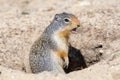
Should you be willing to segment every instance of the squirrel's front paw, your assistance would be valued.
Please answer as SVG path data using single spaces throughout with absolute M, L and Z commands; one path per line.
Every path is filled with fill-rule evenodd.
M 67 68 L 69 64 L 69 60 L 68 57 L 64 57 L 63 60 L 63 68 Z

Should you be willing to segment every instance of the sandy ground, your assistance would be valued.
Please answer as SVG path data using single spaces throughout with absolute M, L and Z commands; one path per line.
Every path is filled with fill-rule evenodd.
M 49 80 L 47 79 L 54 80 L 107 80 L 120 80 L 120 0 L 66 0 L 50 0 L 52 1 L 47 0 L 41 1 L 43 0 L 0 0 L 0 66 L 0 80 Z M 30 48 L 33 43 L 40 35 L 47 26 L 49 24 L 56 13 L 61 13 L 63 12 L 67 12 L 71 13 L 75 15 L 79 18 L 81 25 L 77 32 L 79 33 L 75 34 L 72 34 L 70 38 L 70 43 L 76 48 L 80 50 L 85 59 L 88 68 L 78 71 L 72 72 L 66 75 L 47 72 L 45 72 L 38 74 L 30 74 L 23 72 L 23 68 L 27 63 L 27 59 L 30 49 Z

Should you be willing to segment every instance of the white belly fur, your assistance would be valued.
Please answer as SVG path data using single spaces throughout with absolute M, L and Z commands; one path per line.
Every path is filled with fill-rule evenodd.
M 56 43 L 57 43 L 58 47 L 58 48 L 63 50 L 68 51 L 68 46 L 65 42 L 65 39 L 60 39 L 62 38 L 57 35 L 54 35 L 53 38 Z

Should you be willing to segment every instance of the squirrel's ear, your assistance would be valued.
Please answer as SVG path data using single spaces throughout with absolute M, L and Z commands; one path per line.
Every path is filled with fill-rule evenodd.
M 59 14 L 56 14 L 54 19 L 57 21 L 61 20 L 60 19 L 60 18 Z

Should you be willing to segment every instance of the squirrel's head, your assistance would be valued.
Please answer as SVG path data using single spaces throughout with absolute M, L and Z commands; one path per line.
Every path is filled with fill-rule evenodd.
M 80 24 L 78 18 L 72 14 L 67 13 L 63 12 L 64 13 L 56 14 L 55 16 L 53 21 L 55 21 L 53 22 L 58 24 L 58 25 L 57 29 L 63 31 L 61 30 L 71 32 L 75 32 L 78 27 L 80 27 Z

